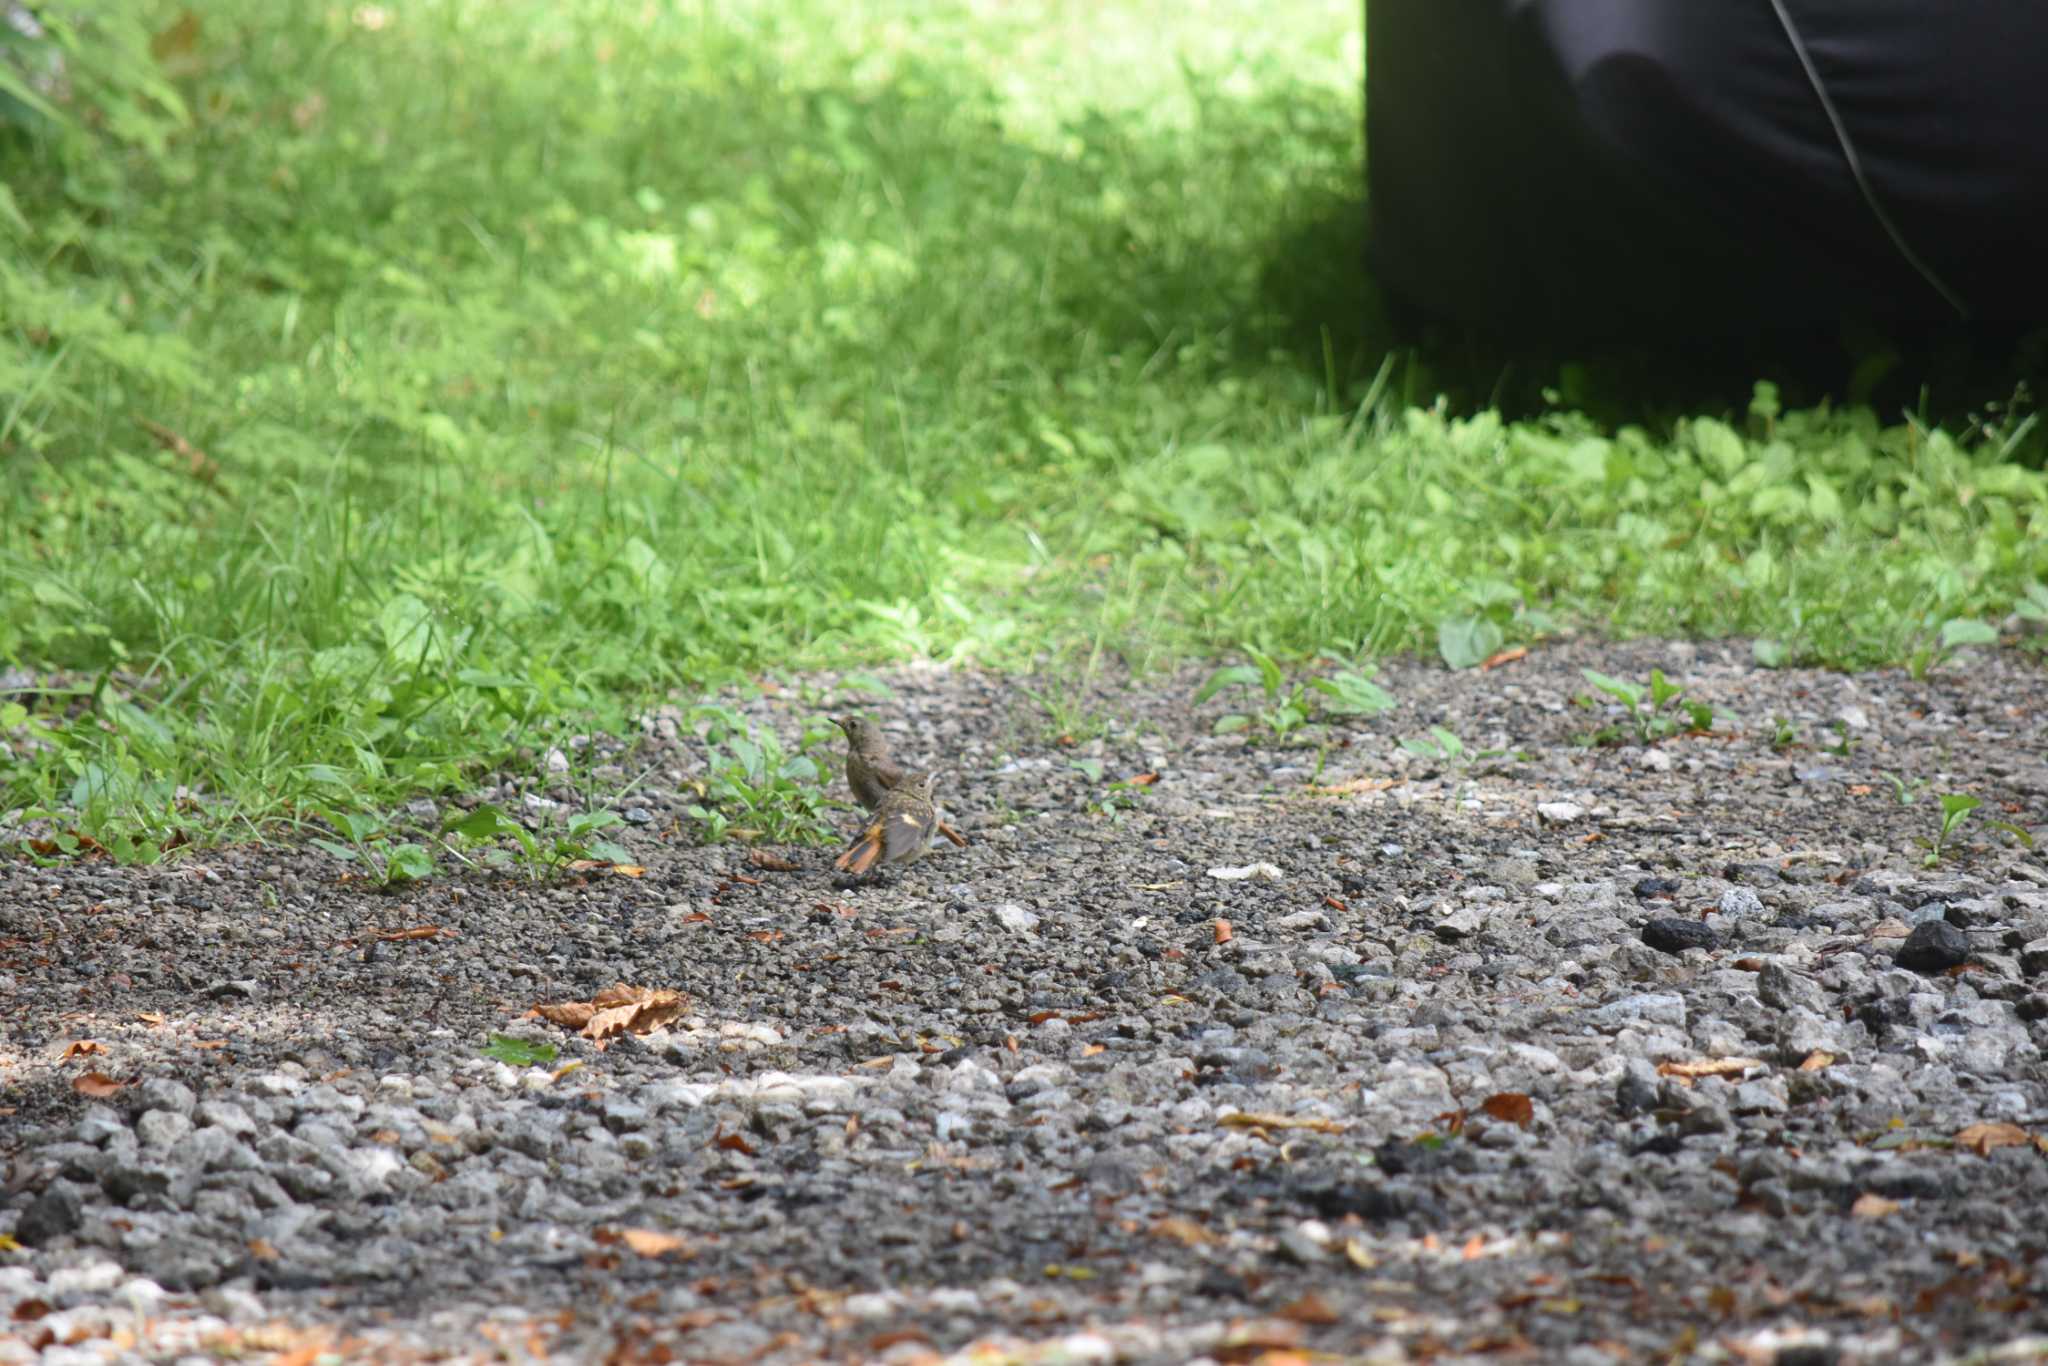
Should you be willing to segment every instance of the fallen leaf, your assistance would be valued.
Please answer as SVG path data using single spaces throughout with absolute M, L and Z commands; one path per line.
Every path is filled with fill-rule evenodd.
M 1228 919 L 1219 918 L 1214 921 L 1213 931 L 1215 943 L 1220 944 L 1230 942 L 1233 936 L 1232 926 Z
M 772 872 L 795 872 L 801 870 L 802 865 L 796 861 L 778 853 L 766 849 L 754 848 L 749 851 L 748 860 L 751 866 Z
M 1956 1134 L 1956 1145 L 1986 1157 L 1994 1149 L 2009 1146 L 2025 1146 L 2030 1140 L 2026 1131 L 2009 1122 L 1990 1122 L 1970 1125 Z
M 1308 791 L 1315 795 L 1326 796 L 1341 796 L 1389 790 L 1406 780 L 1386 777 L 1382 778 L 1358 778 L 1335 784 L 1308 787 Z
M 104 1054 L 106 1050 L 105 1046 L 97 1040 L 85 1039 L 71 1042 L 66 1047 L 62 1055 L 62 1060 L 69 1060 L 76 1057 L 89 1055 Z
M 749 932 L 747 937 L 758 942 L 767 943 L 773 943 L 780 942 L 784 937 L 784 932 L 778 929 Z
M 926 1333 L 914 1328 L 909 1328 L 883 1332 L 874 1336 L 868 1344 L 868 1351 L 878 1356 L 892 1348 L 909 1343 L 921 1344 L 930 1347 L 932 1341 Z
M 281 1255 L 278 1249 L 266 1239 L 254 1238 L 247 1241 L 247 1250 L 252 1257 L 260 1261 L 277 1261 Z
M 1473 1234 L 1460 1249 L 1461 1260 L 1470 1261 L 1478 1260 L 1484 1256 L 1486 1245 L 1483 1235 Z
M 1739 1057 L 1726 1057 L 1680 1061 L 1668 1061 L 1657 1065 L 1657 1075 L 1677 1078 L 1689 1085 L 1693 1079 L 1711 1076 L 1741 1076 L 1749 1071 L 1767 1067 L 1767 1063 L 1759 1059 Z
M 550 1083 L 557 1082 L 583 1067 L 585 1063 L 581 1060 L 575 1060 L 566 1063 L 554 1070 L 550 1075 Z
M 1209 1229 L 1193 1220 L 1179 1216 L 1166 1216 L 1157 1221 L 1150 1230 L 1154 1236 L 1170 1238 L 1189 1248 L 1219 1243 L 1220 1238 Z
M 1344 1132 L 1347 1126 L 1343 1122 L 1321 1117 L 1297 1117 L 1277 1113 L 1236 1111 L 1218 1119 L 1219 1125 L 1229 1128 L 1256 1128 L 1270 1130 L 1304 1130 L 1332 1134 Z
M 1155 772 L 1144 772 L 1131 776 L 1125 780 L 1129 785 L 1150 786 L 1158 782 L 1160 775 Z
M 1528 1095 L 1520 1093 L 1497 1093 L 1482 1101 L 1480 1107 L 1485 1114 L 1499 1121 L 1526 1128 L 1533 1122 L 1534 1114 L 1533 1102 Z
M 1846 791 L 1852 796 L 1869 796 L 1875 789 L 1869 784 L 1851 784 Z
M 75 1078 L 72 1084 L 73 1089 L 76 1093 L 90 1098 L 103 1099 L 115 1095 L 123 1088 L 124 1084 L 93 1070 Z
M 543 1018 L 597 1041 L 625 1031 L 644 1035 L 680 1016 L 687 998 L 674 989 L 634 987 L 620 984 L 599 993 L 591 1000 L 540 1004 L 533 1009 Z
M 1346 1258 L 1355 1266 L 1363 1270 L 1370 1270 L 1377 1267 L 1378 1261 L 1362 1238 L 1352 1237 L 1346 1240 L 1343 1248 Z
M 166 1023 L 166 1017 L 159 1012 L 136 1012 L 135 1019 L 153 1028 L 160 1027 Z
M 639 865 L 616 863 L 603 860 L 577 859 L 569 862 L 566 866 L 569 871 L 584 872 L 591 871 L 606 872 L 614 875 L 638 878 L 644 876 L 645 868 Z
M 1334 896 L 1325 895 L 1322 900 L 1322 904 L 1341 913 L 1348 913 L 1349 907 L 1344 901 Z
M 373 937 L 380 942 L 395 942 L 443 937 L 456 937 L 456 932 L 437 926 L 418 926 L 396 930 L 380 931 Z
M 1814 1050 L 1799 1065 L 1798 1070 L 1806 1072 L 1818 1071 L 1831 1065 L 1835 1059 L 1834 1055 L 1820 1050 Z
M 1526 658 L 1528 652 L 1525 646 L 1514 646 L 1496 652 L 1481 663 L 1480 667 L 1481 671 L 1487 671 Z
M 726 1151 L 735 1151 L 751 1156 L 757 1152 L 754 1147 L 743 1135 L 721 1133 L 714 1140 L 714 1147 Z
M 682 1250 L 685 1246 L 684 1240 L 676 1235 L 640 1228 L 629 1228 L 620 1232 L 619 1237 L 631 1250 L 645 1258 L 656 1258 Z
M 1278 1310 L 1281 1317 L 1294 1322 L 1314 1326 L 1327 1326 L 1340 1322 L 1340 1315 L 1312 1289 L 1296 1301 Z
M 1867 1192 L 1857 1198 L 1849 1210 L 1852 1216 L 1865 1219 L 1874 1219 L 1887 1216 L 1901 1209 L 1900 1202 L 1872 1193 Z

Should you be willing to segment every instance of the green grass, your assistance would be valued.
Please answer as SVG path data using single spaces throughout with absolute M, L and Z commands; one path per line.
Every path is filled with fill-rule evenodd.
M 2048 494 L 2037 436 L 2011 415 L 1954 432 L 1866 410 L 1705 414 L 1664 429 L 1604 429 L 1569 411 L 1518 422 L 1434 406 L 1420 367 L 1386 360 L 1356 253 L 1364 231 L 1355 4 L 1135 5 L 1106 20 L 1080 1 L 619 5 L 591 0 L 421 0 L 391 9 L 223 0 L 181 37 L 175 5 L 144 7 L 189 120 L 65 131 L 29 118 L 2 129 L 13 212 L 0 219 L 0 662 L 66 675 L 77 695 L 30 699 L 0 754 L 1 808 L 73 806 L 84 824 L 234 838 L 316 806 L 372 808 L 521 764 L 577 728 L 621 728 L 639 700 L 757 672 L 923 656 L 1014 665 L 1048 657 L 1115 658 L 1141 669 L 1250 642 L 1282 656 L 1473 648 L 1559 628 L 1768 636 L 1783 656 L 1851 666 L 1931 657 L 1949 621 L 2002 617 L 2048 569 Z

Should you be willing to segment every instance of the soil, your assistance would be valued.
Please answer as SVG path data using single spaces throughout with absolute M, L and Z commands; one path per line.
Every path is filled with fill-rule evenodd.
M 2033 655 L 1975 651 L 1927 677 L 1756 669 L 1743 644 L 1553 645 L 1481 673 L 1390 667 L 1395 709 L 1298 732 L 1211 733 L 1237 697 L 1192 701 L 1204 675 L 1034 682 L 928 667 L 885 673 L 886 701 L 818 676 L 736 703 L 793 747 L 808 718 L 863 706 L 909 762 L 943 767 L 945 809 L 967 838 L 883 879 L 843 886 L 825 849 L 696 844 L 686 814 L 705 753 L 669 710 L 606 761 L 647 777 L 619 803 L 638 873 L 462 870 L 386 894 L 312 846 L 207 849 L 158 866 L 0 864 L 0 1268 L 1 1362 L 328 1352 L 350 1360 L 897 1361 L 1452 1359 L 1946 1360 L 1984 1349 L 2048 1358 L 2048 842 L 2048 720 L 2048 674 Z M 1706 732 L 1581 743 L 1628 720 L 1581 676 L 1585 666 L 1638 682 L 1658 667 L 1714 711 Z M 684 993 L 673 1020 L 597 1043 L 531 1012 L 622 984 Z M 574 794 L 510 787 L 484 794 L 543 828 Z M 1932 862 L 1942 793 L 1982 799 Z M 493 1035 L 554 1047 L 551 1062 L 517 1060 Z M 1462 752 L 1408 750 L 1434 725 Z

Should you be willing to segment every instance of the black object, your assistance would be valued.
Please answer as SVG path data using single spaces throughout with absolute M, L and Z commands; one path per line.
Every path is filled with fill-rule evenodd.
M 1369 0 L 1367 126 L 1375 263 L 1385 286 L 1426 313 L 1467 323 L 1580 337 L 1656 324 L 1698 333 L 1831 323 L 1841 318 L 2048 320 L 2048 256 L 2037 244 L 2048 215 L 2048 7 L 2004 0 L 1377 0 Z
M 1712 928 L 1699 921 L 1678 917 L 1658 917 L 1647 922 L 1640 933 L 1642 941 L 1653 949 L 1671 954 L 1680 954 L 1691 948 L 1715 949 L 1720 945 L 1719 936 Z
M 1931 920 L 1914 927 L 1895 957 L 1896 966 L 1925 974 L 1940 972 L 1966 962 L 1970 955 L 1970 944 L 1967 934 L 1944 921 Z

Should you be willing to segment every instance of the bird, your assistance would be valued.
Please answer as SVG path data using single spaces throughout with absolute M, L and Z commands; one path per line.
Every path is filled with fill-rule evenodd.
M 897 784 L 887 790 L 860 835 L 835 859 L 835 869 L 859 878 L 880 865 L 908 863 L 922 856 L 930 846 L 939 822 L 933 796 L 938 777 L 925 771 L 902 774 Z
M 904 772 L 891 756 L 887 740 L 879 729 L 860 716 L 832 718 L 846 736 L 848 744 L 845 769 L 848 785 L 856 799 L 865 810 L 874 812 L 889 793 L 903 781 Z M 953 826 L 941 818 L 937 822 L 936 831 L 958 847 L 965 847 L 967 841 Z
M 847 782 L 856 799 L 865 810 L 872 811 L 880 804 L 887 792 L 901 782 L 904 773 L 891 757 L 887 741 L 880 731 L 858 715 L 834 719 L 834 723 L 846 734 L 848 744 L 845 767 Z

